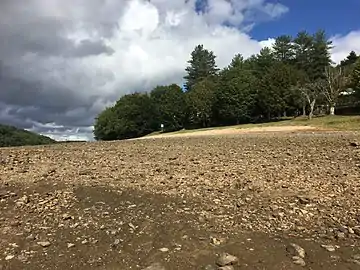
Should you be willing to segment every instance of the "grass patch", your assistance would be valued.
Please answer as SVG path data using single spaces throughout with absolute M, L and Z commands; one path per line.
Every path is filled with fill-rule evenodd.
M 325 116 L 315 117 L 310 120 L 305 117 L 301 117 L 283 120 L 283 121 L 272 122 L 261 124 L 249 124 L 237 126 L 237 128 L 265 127 L 270 126 L 310 126 L 322 128 L 326 129 L 341 130 L 356 131 L 360 131 L 360 116 L 338 116 Z
M 226 129 L 228 128 L 243 129 L 264 127 L 279 126 L 308 126 L 317 127 L 323 129 L 345 131 L 360 131 L 360 116 L 338 116 L 324 116 L 314 117 L 311 121 L 306 117 L 289 118 L 291 117 L 277 119 L 276 121 L 263 123 L 251 124 L 244 124 L 232 126 L 210 127 L 209 128 L 191 129 L 187 130 L 185 129 L 174 132 L 164 133 L 159 132 L 161 131 L 154 132 L 146 136 L 152 136 L 162 134 L 173 134 L 192 133 L 201 131 L 216 130 Z

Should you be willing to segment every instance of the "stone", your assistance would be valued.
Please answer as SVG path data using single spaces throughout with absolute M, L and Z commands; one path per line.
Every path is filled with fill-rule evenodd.
M 322 247 L 328 251 L 331 252 L 333 252 L 337 249 L 332 245 L 321 245 L 321 247 Z
M 219 257 L 216 262 L 217 265 L 221 267 L 221 266 L 234 265 L 238 263 L 238 258 L 235 256 L 228 253 L 222 253 Z
M 210 241 L 212 245 L 219 246 L 221 243 L 222 242 L 218 239 L 214 237 L 210 237 Z
M 82 241 L 81 244 L 87 244 L 88 242 L 88 240 L 86 239 Z
M 9 243 L 9 246 L 13 248 L 17 248 L 20 246 L 15 243 Z
M 360 236 L 360 228 L 356 227 L 358 228 L 353 228 L 354 234 L 357 234 L 355 235 Z
M 6 261 L 11 260 L 16 256 L 12 255 L 7 255 L 5 258 Z
M 292 259 L 293 259 L 293 263 L 301 266 L 306 266 L 306 264 L 304 260 L 304 259 L 298 256 L 293 256 Z
M 28 204 L 30 201 L 28 196 L 26 195 L 22 196 L 18 201 L 20 203 L 24 204 Z
M 352 259 L 356 260 L 360 260 L 360 254 L 356 254 L 352 256 Z
M 215 266 L 211 265 L 208 265 L 204 267 L 204 270 L 216 270 L 217 268 Z
M 167 252 L 170 250 L 168 248 L 165 247 L 158 249 L 162 252 Z
M 339 232 L 336 234 L 336 238 L 339 239 L 344 239 L 346 235 L 345 234 L 344 232 Z
M 291 244 L 290 243 L 286 249 L 291 255 L 296 256 L 301 258 L 305 258 L 305 254 L 306 254 L 305 250 L 300 246 L 296 244 L 292 243 Z
M 75 246 L 76 245 L 72 243 L 68 243 L 67 246 L 69 248 L 71 248 Z
M 25 255 L 21 254 L 17 256 L 17 259 L 22 262 L 26 262 L 27 261 L 27 257 Z
M 351 142 L 350 141 L 350 146 L 357 147 L 360 145 L 359 142 L 355 141 Z
M 159 263 L 154 263 L 149 266 L 141 270 L 166 270 L 166 268 Z
M 37 244 L 45 248 L 50 246 L 52 244 L 48 241 L 39 241 L 41 242 L 37 242 Z
M 66 213 L 62 215 L 62 219 L 65 220 L 73 219 L 72 218 L 72 216 L 67 213 Z
M 35 240 L 35 237 L 31 234 L 25 238 L 27 239 L 25 240 L 31 240 L 31 241 Z

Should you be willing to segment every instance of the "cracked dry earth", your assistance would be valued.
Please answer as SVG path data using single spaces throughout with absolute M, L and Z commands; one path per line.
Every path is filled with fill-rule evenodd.
M 273 269 L 360 269 L 360 156 L 359 135 L 339 132 L 302 132 L 298 133 L 259 134 L 182 138 L 169 138 L 114 142 L 74 143 L 38 147 L 0 148 L 0 269 L 80 269 L 136 269 L 159 270 L 184 269 Z

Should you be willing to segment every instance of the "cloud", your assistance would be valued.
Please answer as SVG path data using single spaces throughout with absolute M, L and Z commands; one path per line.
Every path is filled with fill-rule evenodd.
M 59 0 L 5 0 L 0 2 L 0 101 L 0 122 L 11 124 L 60 139 L 92 139 L 91 129 L 96 115 L 107 106 L 111 105 L 122 95 L 136 91 L 146 91 L 158 84 L 177 83 L 181 84 L 186 63 L 193 48 L 200 43 L 217 54 L 217 62 L 220 67 L 227 65 L 236 53 L 241 53 L 246 57 L 258 52 L 264 45 L 249 36 L 246 31 L 258 23 L 276 18 L 288 11 L 287 7 L 264 0 L 178 0 L 174 1 L 162 0 L 108 0 L 104 1 L 90 0 L 63 1 Z
M 335 36 L 331 38 L 334 47 L 331 52 L 332 56 L 332 60 L 336 63 L 338 63 L 342 60 L 348 56 L 351 51 L 355 51 L 358 54 L 360 54 L 360 30 L 358 31 L 353 31 L 347 34 L 342 36 L 340 35 Z

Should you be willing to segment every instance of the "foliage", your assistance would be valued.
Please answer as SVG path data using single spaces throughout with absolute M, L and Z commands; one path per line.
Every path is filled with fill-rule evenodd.
M 31 132 L 25 130 L 19 129 L 15 127 L 6 125 L 0 125 L 0 147 L 20 146 L 31 145 L 42 145 L 55 143 L 56 141 L 48 137 Z
M 193 87 L 191 91 L 187 93 L 186 97 L 186 101 L 188 113 L 188 120 L 187 125 L 191 127 L 206 127 L 210 125 L 211 118 L 213 110 L 213 106 L 215 98 L 215 94 L 216 84 L 211 78 L 206 78 L 201 81 L 197 82 Z
M 347 57 L 343 60 L 340 62 L 340 66 L 343 67 L 350 66 L 356 63 L 357 60 L 360 59 L 360 56 L 356 56 L 358 55 L 353 51 L 351 51 Z
M 94 135 L 96 140 L 113 140 L 134 138 L 146 135 L 157 129 L 158 119 L 156 108 L 153 102 L 147 94 L 136 93 L 130 94 L 124 96 L 118 100 L 114 107 L 106 108 L 97 118 L 94 127 Z
M 217 122 L 223 124 L 237 124 L 249 121 L 255 101 L 255 92 L 253 88 L 253 85 L 256 79 L 250 70 L 246 69 L 242 55 L 236 55 L 228 67 L 223 70 L 220 75 L 220 81 L 219 86 L 216 90 L 215 95 L 215 107 L 217 118 Z
M 209 77 L 213 77 L 217 75 L 219 69 L 217 68 L 215 59 L 217 59 L 213 52 L 206 49 L 201 45 L 197 45 L 191 54 L 191 59 L 187 62 L 190 64 L 186 68 L 187 75 L 183 78 L 186 80 L 185 86 L 188 91 L 192 89 L 195 84 Z
M 262 112 L 270 119 L 271 116 L 280 116 L 284 114 L 292 106 L 293 94 L 291 88 L 296 82 L 295 72 L 293 70 L 290 66 L 282 62 L 278 62 L 271 67 L 268 71 L 260 80 L 258 86 L 258 91 L 257 98 L 259 106 Z
M 152 100 L 156 107 L 158 116 L 159 116 L 158 121 L 164 125 L 164 131 L 166 132 L 173 131 L 181 129 L 184 125 L 186 108 L 185 99 L 185 95 L 181 88 L 177 84 L 173 84 L 168 86 L 157 86 L 151 91 L 150 96 Z

